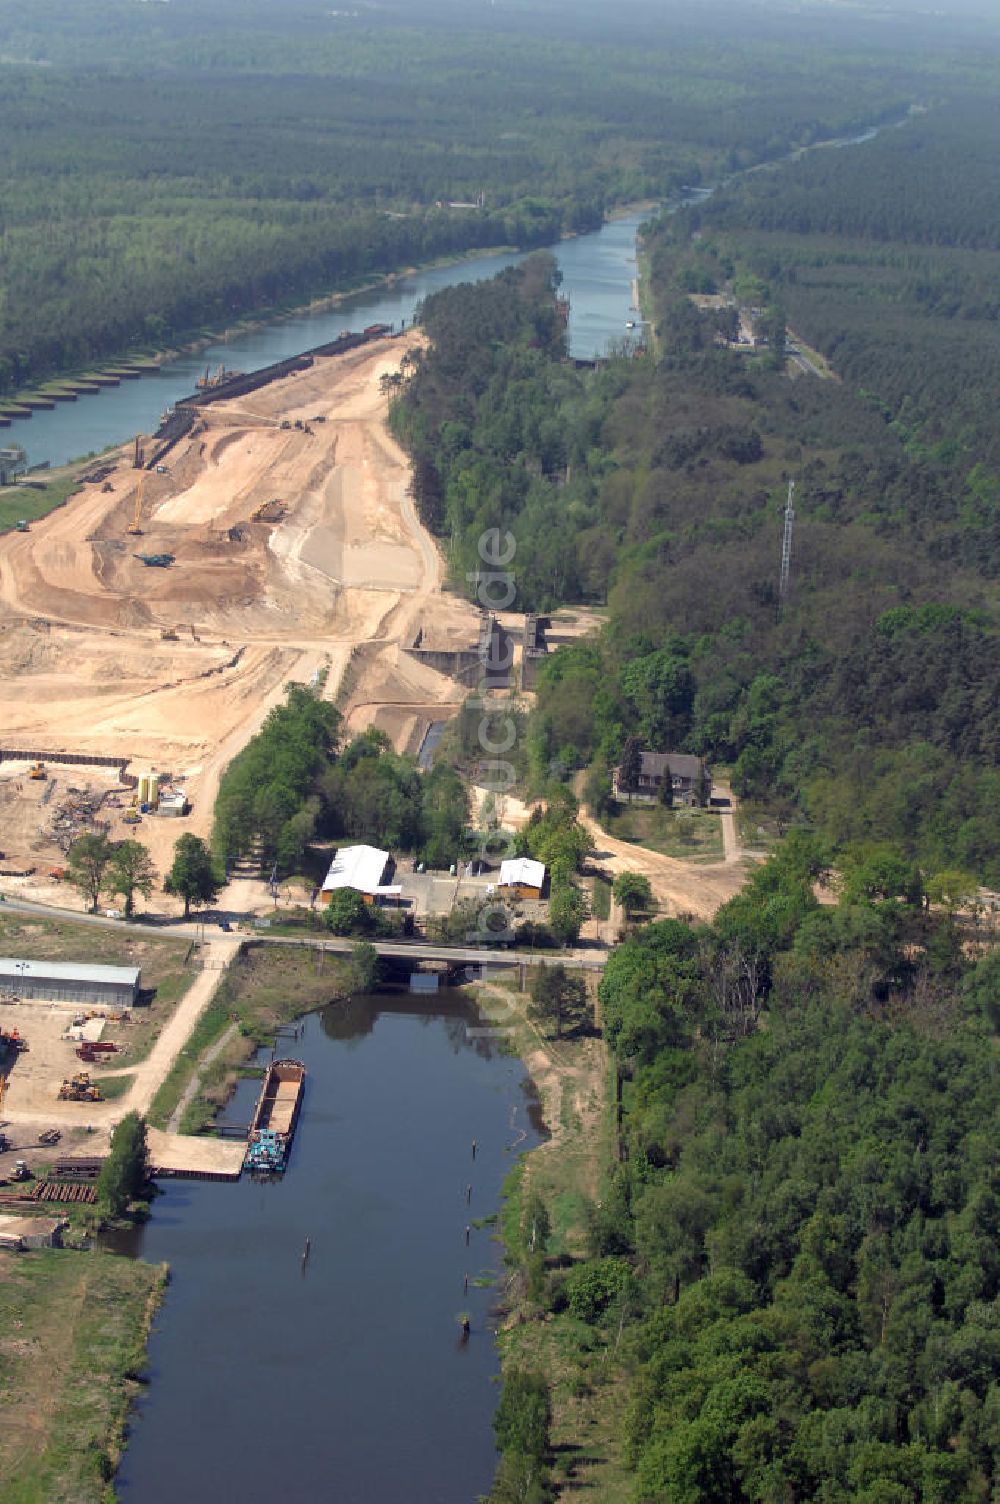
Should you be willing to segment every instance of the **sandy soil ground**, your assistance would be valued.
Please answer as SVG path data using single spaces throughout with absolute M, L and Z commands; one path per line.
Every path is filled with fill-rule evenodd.
M 4 744 L 30 750 L 126 757 L 132 773 L 164 770 L 184 786 L 193 810 L 184 822 L 149 817 L 138 828 L 122 825 L 121 810 L 104 809 L 114 839 L 129 833 L 146 842 L 161 872 L 182 829 L 206 836 L 220 773 L 283 695 L 286 683 L 327 671 L 325 694 L 333 697 L 348 672 L 347 721 L 352 730 L 378 724 L 400 748 L 414 749 L 429 721 L 443 718 L 461 701 L 461 687 L 400 651 L 426 621 L 442 620 L 474 642 L 478 619 L 472 607 L 440 596 L 442 561 L 407 497 L 408 462 L 385 428 L 387 400 L 379 385 L 420 337 L 413 334 L 329 359 L 250 395 L 204 409 L 191 435 L 167 457 L 168 474 L 144 474 L 139 536 L 129 535 L 140 477 L 124 450 L 105 490 L 93 484 L 26 534 L 0 538 L 0 722 Z M 23 779 L 27 768 L 0 764 L 0 866 L 36 866 L 39 880 L 18 890 L 51 901 L 44 874 L 61 860 L 38 805 L 45 791 Z M 59 784 L 95 785 L 109 775 L 51 765 Z M 173 553 L 171 568 L 146 567 L 138 554 Z
M 121 1097 L 98 1103 L 57 1101 L 59 1082 L 81 1069 L 72 1044 L 63 1037 L 77 1009 L 72 1003 L 29 1002 L 3 1008 L 5 1028 L 18 1027 L 30 1041 L 30 1050 L 19 1057 L 10 1073 L 2 1115 L 9 1137 L 27 1141 L 40 1130 L 55 1127 L 63 1131 L 66 1142 L 60 1146 L 63 1152 L 84 1152 L 97 1155 L 106 1152 L 112 1127 L 130 1110 L 145 1113 L 219 985 L 226 967 L 239 950 L 239 940 L 213 936 L 204 949 L 204 969 L 197 975 L 144 1059 L 130 1063 L 127 1057 L 113 1069 L 88 1068 L 94 1082 L 126 1077 L 129 1086 Z M 243 1145 L 221 1144 L 195 1153 L 200 1141 L 174 1135 L 159 1135 L 150 1152 L 156 1166 L 227 1170 L 242 1159 Z
M 721 814 L 724 854 L 722 862 L 706 863 L 685 862 L 611 836 L 597 823 L 586 809 L 581 809 L 579 818 L 592 837 L 594 844 L 594 861 L 612 877 L 626 871 L 646 876 L 662 913 L 666 916 L 692 915 L 701 919 L 711 919 L 719 907 L 738 892 L 746 879 L 746 857 L 738 843 L 735 818 L 731 808 Z M 728 791 L 716 789 L 716 793 L 728 795 Z

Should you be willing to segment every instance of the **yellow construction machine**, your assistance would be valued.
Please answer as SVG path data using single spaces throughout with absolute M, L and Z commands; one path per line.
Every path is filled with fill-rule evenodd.
M 126 530 L 128 535 L 141 535 L 143 530 L 140 525 L 142 506 L 146 476 L 146 471 L 141 471 L 135 494 L 135 500 L 132 521 Z
M 64 1079 L 58 1093 L 58 1100 L 100 1102 L 103 1098 L 99 1087 L 91 1082 L 89 1072 L 79 1072 L 69 1079 Z
M 37 781 L 46 779 L 47 773 L 44 765 L 40 760 L 31 765 L 28 775 L 29 779 Z

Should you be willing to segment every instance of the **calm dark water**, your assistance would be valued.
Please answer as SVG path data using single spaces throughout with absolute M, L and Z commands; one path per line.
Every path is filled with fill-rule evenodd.
M 289 1171 L 277 1184 L 168 1183 L 130 1251 L 172 1265 L 171 1282 L 150 1343 L 150 1386 L 136 1411 L 117 1486 L 126 1504 L 335 1501 L 339 1504 L 469 1504 L 491 1485 L 495 1459 L 491 1425 L 498 1359 L 490 1320 L 497 1290 L 471 1286 L 478 1273 L 497 1269 L 501 1253 L 491 1229 L 473 1230 L 466 1248 L 465 1226 L 499 1208 L 501 1183 L 519 1152 L 540 1142 L 522 1062 L 499 1053 L 492 1040 L 474 1037 L 477 1015 L 462 994 L 442 991 L 436 1000 L 388 994 L 362 998 L 306 1019 L 300 1042 L 282 1041 L 281 1052 L 303 1058 L 309 1073 Z M 226 1116 L 246 1123 L 258 1086 L 243 1083 Z M 463 1346 L 456 1318 L 465 1310 L 472 1316 L 472 1337 Z M 308 1235 L 312 1254 L 303 1269 L 301 1254 Z
M 523 257 L 509 253 L 475 257 L 399 279 L 390 287 L 347 297 L 335 308 L 275 321 L 199 352 L 182 355 L 140 379 L 40 412 L 0 430 L 0 443 L 22 443 L 32 464 L 49 461 L 53 466 L 128 440 L 137 432 L 154 432 L 164 409 L 189 393 L 207 365 L 254 370 L 335 338 L 344 328 L 359 329 L 377 321 L 393 324 L 411 320 L 418 301 L 446 286 L 489 278 Z M 631 310 L 636 230 L 649 213 L 635 212 L 609 222 L 600 230 L 552 246 L 564 276 L 563 291 L 571 300 L 569 340 L 571 354 L 581 359 L 603 354 L 609 340 L 623 338 Z

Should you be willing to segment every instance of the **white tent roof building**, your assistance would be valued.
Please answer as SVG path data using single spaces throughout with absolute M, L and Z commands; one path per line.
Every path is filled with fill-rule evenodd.
M 544 884 L 546 870 L 544 863 L 525 857 L 503 860 L 500 867 L 499 887 L 524 886 L 541 890 Z
M 338 848 L 322 886 L 322 893 L 329 893 L 341 888 L 352 888 L 364 894 L 374 895 L 380 891 L 389 859 L 389 852 L 362 844 Z

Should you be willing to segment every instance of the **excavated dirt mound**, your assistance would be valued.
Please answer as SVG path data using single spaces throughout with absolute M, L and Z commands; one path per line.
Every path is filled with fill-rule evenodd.
M 207 834 L 218 777 L 294 679 L 305 683 L 325 670 L 327 694 L 334 696 L 349 664 L 348 724 L 386 726 L 402 749 L 462 699 L 454 683 L 398 653 L 421 625 L 446 620 L 448 636 L 476 642 L 477 612 L 440 594 L 441 560 L 407 496 L 408 461 L 384 427 L 387 400 L 380 383 L 420 338 L 412 334 L 316 363 L 250 395 L 202 408 L 192 429 L 165 458 L 166 473 L 136 471 L 124 450 L 108 478 L 109 490 L 90 484 L 66 506 L 22 533 L 0 538 L 0 718 L 7 746 L 130 757 L 135 771 L 169 769 L 183 782 L 193 808 L 186 822 L 150 819 L 111 834 L 137 834 L 164 866 L 182 828 Z M 139 555 L 173 554 L 169 567 L 146 566 Z M 30 811 L 10 828 L 38 829 Z

